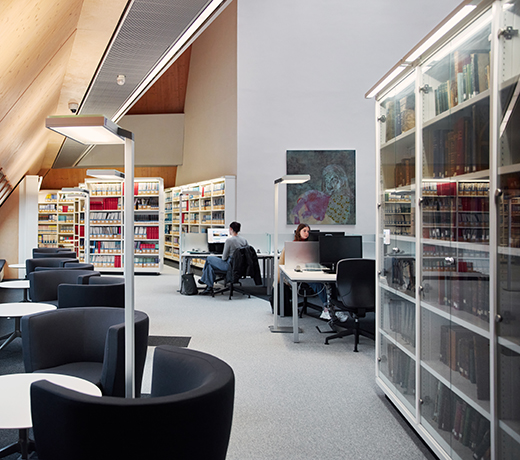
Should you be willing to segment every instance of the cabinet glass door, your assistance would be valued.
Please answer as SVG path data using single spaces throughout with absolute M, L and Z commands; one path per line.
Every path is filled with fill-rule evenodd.
M 421 270 L 421 366 L 420 370 L 421 424 L 451 457 L 464 459 L 481 458 L 490 448 L 489 303 L 489 146 L 490 92 L 489 88 L 491 15 L 489 11 L 455 37 L 421 66 L 422 131 L 421 236 L 422 265 Z
M 499 70 L 498 74 L 499 104 L 498 187 L 502 194 L 497 199 L 498 210 L 497 229 L 498 233 L 497 268 L 497 326 L 498 342 L 497 363 L 498 367 L 497 406 L 499 422 L 497 436 L 497 446 L 500 459 L 520 458 L 520 394 L 519 390 L 520 374 L 520 111 L 518 98 L 520 89 L 519 81 L 520 71 L 520 38 L 518 34 L 520 27 L 520 1 L 502 2 L 500 27 L 503 32 L 499 40 Z
M 393 388 L 396 395 L 411 413 L 415 414 L 415 273 L 415 95 L 415 72 L 379 101 L 381 182 L 380 187 L 380 224 L 379 234 L 380 254 L 380 329 L 378 333 L 380 337 L 380 347 L 379 376 L 388 385 Z

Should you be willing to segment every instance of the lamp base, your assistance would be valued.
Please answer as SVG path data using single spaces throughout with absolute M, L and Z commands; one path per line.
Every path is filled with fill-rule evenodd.
M 288 327 L 290 326 L 284 327 L 286 326 L 282 327 L 280 326 L 275 328 L 274 326 L 269 326 L 270 331 L 273 333 L 293 333 L 293 327 Z M 301 328 L 297 328 L 299 333 L 303 333 L 303 331 Z

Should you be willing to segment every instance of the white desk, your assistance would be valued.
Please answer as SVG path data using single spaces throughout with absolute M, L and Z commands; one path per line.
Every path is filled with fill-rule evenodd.
M 335 283 L 336 279 L 336 274 L 329 274 L 318 271 L 307 271 L 297 272 L 293 269 L 286 269 L 284 265 L 280 265 L 279 302 L 279 312 L 284 310 L 284 279 L 291 285 L 292 291 L 292 302 L 293 324 L 293 340 L 295 343 L 299 342 L 298 313 L 298 291 L 297 287 L 298 283 L 306 282 L 319 283 Z
M 28 302 L 27 295 L 27 291 L 30 287 L 30 283 L 28 279 L 22 279 L 24 280 L 20 280 L 4 281 L 0 282 L 0 288 L 13 289 L 23 289 L 23 301 L 21 302 Z
M 0 304 L 0 317 L 13 318 L 15 319 L 15 327 L 12 333 L 0 337 L 0 340 L 6 339 L 5 340 L 0 347 L 1 350 L 16 338 L 21 336 L 20 320 L 22 316 L 53 310 L 57 308 L 55 305 L 43 303 L 17 302 L 12 303 L 4 303 Z
M 5 447 L 0 450 L 0 457 L 4 457 L 11 454 L 19 452 L 22 459 L 27 459 L 30 452 L 34 450 L 34 442 L 28 439 L 28 429 L 32 426 L 30 392 L 31 384 L 36 381 L 45 380 L 79 392 L 95 396 L 101 396 L 101 390 L 94 384 L 86 380 L 71 376 L 58 374 L 42 373 L 23 373 L 19 374 L 12 374 L 0 376 L 0 406 L 2 409 L 0 412 L 0 429 L 19 429 L 19 440 L 18 442 Z

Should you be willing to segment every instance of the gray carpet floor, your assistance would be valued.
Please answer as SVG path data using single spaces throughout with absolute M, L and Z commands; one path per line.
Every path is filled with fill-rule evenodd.
M 364 337 L 360 339 L 359 353 L 353 353 L 353 337 L 332 341 L 330 345 L 324 345 L 324 335 L 316 331 L 316 325 L 323 327 L 327 324 L 310 315 L 300 319 L 300 325 L 304 331 L 300 336 L 300 343 L 293 343 L 291 334 L 270 333 L 269 327 L 273 322 L 270 304 L 264 299 L 236 294 L 231 301 L 225 294 L 214 298 L 202 296 L 183 296 L 178 293 L 179 283 L 178 270 L 167 265 L 160 276 L 136 276 L 135 289 L 136 309 L 144 311 L 150 316 L 150 335 L 158 337 L 158 343 L 168 337 L 180 338 L 190 348 L 216 355 L 231 365 L 236 375 L 236 391 L 234 419 L 227 460 L 303 459 L 352 460 L 376 459 L 399 460 L 436 459 L 388 401 L 375 382 L 374 342 Z M 154 347 L 150 347 L 143 382 L 143 394 L 150 391 L 151 365 Z M 0 445 L 5 445 L 7 438 L 15 438 L 16 431 L 0 430 Z M 18 338 L 4 352 L 21 353 L 21 342 Z M 281 325 L 291 325 L 291 318 L 281 318 Z M 10 455 L 7 460 L 18 458 Z
M 303 459 L 352 460 L 376 459 L 401 460 L 436 459 L 388 401 L 375 382 L 374 342 L 364 337 L 360 339 L 359 353 L 353 353 L 353 337 L 332 341 L 330 345 L 324 345 L 324 335 L 317 332 L 316 325 L 326 328 L 326 323 L 310 316 L 300 319 L 300 325 L 304 331 L 300 336 L 300 343 L 293 343 L 291 334 L 270 333 L 269 326 L 274 323 L 270 305 L 266 300 L 236 294 L 231 301 L 226 294 L 214 298 L 202 296 L 183 296 L 178 293 L 179 284 L 178 271 L 167 265 L 160 276 L 137 276 L 136 281 L 136 307 L 150 315 L 150 335 L 191 337 L 189 347 L 216 355 L 230 364 L 236 374 L 236 393 L 234 419 L 227 460 Z M 151 365 L 148 359 L 143 391 L 148 391 Z M 291 325 L 292 318 L 281 318 L 281 325 Z

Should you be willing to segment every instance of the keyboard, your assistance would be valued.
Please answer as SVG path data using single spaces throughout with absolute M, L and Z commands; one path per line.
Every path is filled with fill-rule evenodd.
M 306 263 L 303 268 L 304 271 L 308 271 L 312 272 L 313 271 L 320 272 L 325 270 L 327 268 L 322 265 L 318 263 Z

